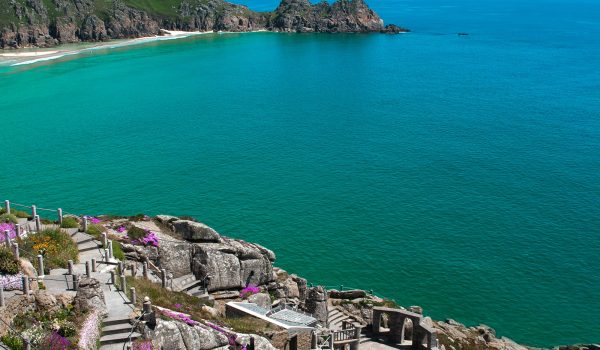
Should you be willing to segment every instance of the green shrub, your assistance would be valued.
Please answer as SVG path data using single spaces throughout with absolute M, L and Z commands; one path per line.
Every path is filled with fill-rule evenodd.
M 61 225 L 62 228 L 79 228 L 79 221 L 74 217 L 63 217 L 63 221 Z
M 23 248 L 33 254 L 40 254 L 44 255 L 45 268 L 45 272 L 49 272 L 49 270 L 57 268 L 66 268 L 68 260 L 73 260 L 76 264 L 78 261 L 78 249 L 76 244 L 68 233 L 60 229 L 44 229 L 41 232 L 29 235 L 23 242 Z
M 88 225 L 88 228 L 86 232 L 88 234 L 95 238 L 95 239 L 100 240 L 104 231 L 104 227 L 102 225 L 96 224 L 90 224 L 92 225 Z
M 12 223 L 15 224 L 19 223 L 18 222 L 18 220 L 16 216 L 12 214 L 3 214 L 1 215 L 0 216 L 0 223 L 3 223 L 7 221 L 7 220 Z
M 146 236 L 147 235 L 147 231 L 143 229 L 139 228 L 135 226 L 132 226 L 127 229 L 127 235 L 130 239 L 134 240 L 135 239 L 140 239 Z
M 123 251 L 119 242 L 113 240 L 112 243 L 113 250 L 113 254 L 115 258 L 121 261 L 124 261 L 125 259 L 125 255 Z
M 15 261 L 14 255 L 9 249 L 4 246 L 0 247 L 0 273 L 4 274 L 13 275 L 17 274 L 19 271 L 19 263 Z
M 0 339 L 9 349 L 14 350 L 20 350 L 24 349 L 23 340 L 17 335 L 11 332 L 2 336 Z
M 17 217 L 18 218 L 27 218 L 27 219 L 31 217 L 32 216 L 28 213 L 23 211 L 17 210 L 11 210 L 11 214 Z

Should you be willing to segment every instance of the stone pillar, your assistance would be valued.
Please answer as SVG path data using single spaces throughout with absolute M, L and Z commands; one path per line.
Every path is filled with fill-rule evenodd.
M 110 253 L 108 248 L 107 248 L 105 249 L 104 250 L 104 258 L 106 264 L 107 262 L 107 265 L 110 261 Z
M 130 290 L 130 299 L 131 303 L 135 305 L 137 300 L 137 296 L 135 287 L 131 287 Z
M 373 334 L 377 334 L 380 332 L 381 320 L 381 312 L 376 310 L 373 310 L 372 317 L 372 330 Z
M 108 246 L 109 254 L 110 258 L 114 258 L 114 254 L 113 249 L 112 240 L 108 240 Z
M 136 277 L 137 273 L 137 264 L 135 261 L 132 265 L 131 263 L 131 273 L 133 277 Z
M 10 232 L 9 230 L 5 230 L 4 232 L 5 240 L 5 245 L 8 247 L 6 248 L 10 248 L 12 243 L 10 236 Z
M 327 293 L 321 285 L 316 287 L 310 288 L 307 291 L 307 297 L 305 303 L 305 307 L 307 312 L 311 314 L 324 326 L 327 324 L 328 313 L 327 308 Z
M 161 276 L 162 288 L 166 288 L 167 286 L 167 273 L 165 268 L 161 269 Z
M 58 208 L 57 210 L 58 214 L 58 225 L 61 226 L 62 226 L 63 222 L 63 213 L 62 208 Z
M 68 260 L 68 270 L 67 274 L 69 275 L 73 275 L 73 260 Z
M 87 232 L 88 228 L 88 221 L 87 217 L 83 217 L 83 232 Z
M 149 275 L 148 277 L 148 262 L 146 261 L 144 261 L 142 265 L 143 273 L 143 277 L 144 279 L 148 279 Z
M 124 263 L 121 261 L 119 261 L 118 264 L 118 271 L 117 269 L 118 275 L 124 275 L 125 271 L 124 270 Z
M 91 270 L 92 272 L 96 272 L 97 268 L 97 263 L 95 258 L 92 258 L 91 261 Z
M 32 218 L 35 218 L 37 215 L 37 209 L 36 205 L 32 205 L 31 209 L 32 211 Z
M 41 220 L 39 216 L 40 215 L 36 215 L 34 218 L 35 222 L 36 232 L 41 232 Z
M 25 296 L 29 296 L 29 290 L 30 292 L 29 283 L 29 279 L 27 276 L 23 276 L 22 279 L 22 290 Z
M 16 224 L 15 227 L 16 238 L 20 238 L 21 234 L 21 224 Z
M 0 285 L 0 307 L 4 307 L 5 305 L 4 289 L 3 285 Z
M 91 262 L 87 261 L 86 260 L 85 265 L 86 276 L 89 278 L 91 277 L 91 268 L 90 263 Z
M 5 209 L 7 214 L 11 214 L 10 200 L 9 202 L 9 200 L 5 200 Z
M 311 345 L 310 349 L 317 349 L 317 335 L 315 331 L 312 331 L 311 334 Z
M 79 275 L 75 274 L 73 275 L 72 276 L 73 290 L 76 291 L 78 291 L 79 281 Z
M 125 294 L 127 289 L 126 288 L 126 277 L 123 273 L 121 276 L 120 274 L 120 290 Z
M 404 325 L 406 317 L 405 315 L 395 312 L 393 313 L 388 313 L 389 317 L 388 323 L 389 329 L 389 340 L 393 343 L 397 344 L 402 343 L 404 334 Z M 415 333 L 414 335 L 415 328 L 413 323 L 412 335 L 414 340 Z
M 108 233 L 104 232 L 102 234 L 102 242 L 103 248 L 108 248 L 108 241 L 107 234 Z
M 113 284 L 114 285 L 116 280 L 115 279 L 115 274 L 114 270 L 111 270 L 110 273 L 110 284 Z
M 45 275 L 44 268 L 44 263 L 42 254 L 37 256 L 38 264 L 38 275 L 39 277 L 43 277 Z
M 13 249 L 13 254 L 16 261 L 19 261 L 20 259 L 20 253 L 18 243 L 13 243 L 12 247 Z
M 356 339 L 356 341 L 355 342 L 350 344 L 350 350 L 359 350 L 360 346 L 360 337 L 362 329 L 361 327 L 355 327 L 355 335 L 354 339 Z

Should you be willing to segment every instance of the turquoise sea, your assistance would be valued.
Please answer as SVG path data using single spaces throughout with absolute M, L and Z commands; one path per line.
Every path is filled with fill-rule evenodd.
M 371 0 L 371 5 L 387 21 L 411 28 L 413 33 L 397 36 L 258 33 L 207 35 L 117 49 L 93 51 L 51 62 L 19 67 L 0 67 L 0 118 L 1 126 L 0 198 L 83 214 L 190 214 L 227 235 L 261 243 L 279 253 L 277 264 L 316 283 L 366 288 L 406 305 L 421 305 L 432 318 L 453 318 L 468 325 L 487 323 L 500 334 L 533 346 L 600 342 L 600 3 L 590 0 L 487 0 Z M 277 0 L 247 0 L 247 4 L 262 11 L 274 8 Z

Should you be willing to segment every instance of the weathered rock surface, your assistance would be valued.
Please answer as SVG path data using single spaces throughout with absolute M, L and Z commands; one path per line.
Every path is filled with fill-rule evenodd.
M 259 293 L 249 296 L 248 298 L 248 302 L 257 304 L 259 306 L 265 309 L 270 310 L 272 305 L 270 296 L 268 294 L 264 293 Z
M 314 316 L 322 325 L 326 325 L 328 315 L 327 306 L 327 294 L 325 290 L 320 286 L 308 288 L 306 301 L 305 302 L 305 307 L 306 311 Z
M 106 313 L 106 305 L 103 292 L 101 288 L 101 284 L 97 279 L 84 277 L 80 279 L 78 290 L 73 302 L 75 307 L 83 311 L 91 311 L 95 309 L 99 309 L 104 313 Z
M 212 242 L 217 243 L 221 241 L 220 235 L 213 229 L 206 225 L 202 223 L 186 220 L 178 220 L 170 223 L 172 225 L 174 232 L 178 233 L 185 239 L 189 241 L 196 242 Z
M 239 334 L 235 342 L 240 345 L 245 346 L 250 344 L 250 338 L 254 338 L 254 349 L 259 350 L 277 350 L 277 348 L 273 346 L 269 340 L 261 336 L 254 334 Z
M 200 326 L 190 326 L 182 322 L 171 320 L 163 320 L 157 317 L 155 328 L 144 327 L 142 331 L 150 340 L 152 338 L 153 348 L 167 350 L 207 350 L 222 347 L 228 345 L 228 338 L 222 334 L 211 329 Z

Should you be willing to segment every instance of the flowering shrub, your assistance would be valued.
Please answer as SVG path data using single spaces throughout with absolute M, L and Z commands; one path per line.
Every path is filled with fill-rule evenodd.
M 122 233 L 126 231 L 126 228 L 123 226 L 119 226 L 116 230 L 117 232 Z
M 0 276 L 0 284 L 3 288 L 5 291 L 16 290 L 21 290 L 22 288 L 22 280 L 23 274 L 19 273 L 15 275 L 6 275 Z
M 254 294 L 260 293 L 261 289 L 258 287 L 253 285 L 249 285 L 243 289 L 242 290 L 240 293 L 240 297 L 245 298 L 246 298 Z
M 153 350 L 153 348 L 151 340 L 136 340 L 133 344 L 133 350 Z
M 170 318 L 181 321 L 191 326 L 195 326 L 200 324 L 200 323 L 192 319 L 188 315 L 178 312 L 166 309 L 162 309 L 161 312 L 164 315 Z
M 9 231 L 9 236 L 12 240 L 16 238 L 16 232 L 14 224 L 9 222 L 10 223 L 2 222 L 4 223 L 0 223 L 0 243 L 5 242 L 6 238 L 5 233 L 5 231 Z
M 131 244 L 136 245 L 152 246 L 157 247 L 159 246 L 159 239 L 157 235 L 153 232 L 149 230 L 144 231 L 145 235 L 136 237 L 132 234 L 131 236 L 132 230 L 131 229 L 129 233 L 130 235 L 125 237 L 127 238 L 125 239 L 129 239 Z
M 51 332 L 42 342 L 42 348 L 48 350 L 66 350 L 70 348 L 71 342 L 66 338 L 62 336 L 56 332 Z
M 99 324 L 101 324 L 100 318 L 101 314 L 100 310 L 96 310 L 90 314 L 84 322 L 79 335 L 78 348 L 85 350 L 89 350 L 96 349 L 96 342 L 100 337 L 100 333 Z
M 100 219 L 95 217 L 89 216 L 83 216 L 88 219 L 88 221 L 92 224 L 98 224 L 102 221 Z
M 23 250 L 38 252 L 44 256 L 45 268 L 46 274 L 50 269 L 61 268 L 66 268 L 68 260 L 73 260 L 76 264 L 78 261 L 78 250 L 77 245 L 68 233 L 59 229 L 49 228 L 34 234 L 29 235 L 23 242 Z

